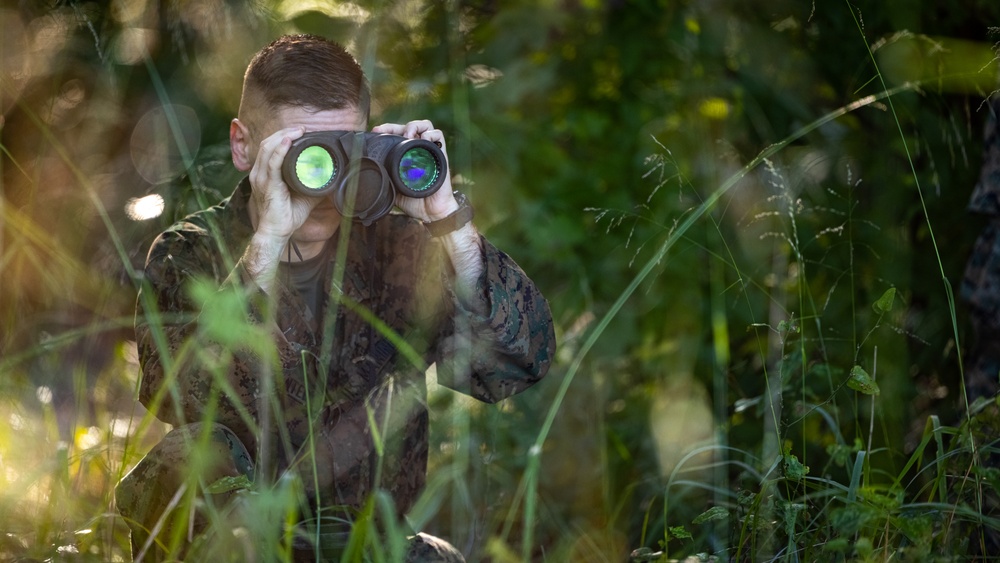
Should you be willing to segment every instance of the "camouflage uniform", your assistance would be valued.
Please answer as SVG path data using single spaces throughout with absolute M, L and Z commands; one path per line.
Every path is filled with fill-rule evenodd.
M 974 342 L 968 357 L 969 361 L 966 367 L 966 383 L 970 402 L 979 397 L 994 396 L 1000 389 L 1000 323 L 1000 127 L 997 122 L 1000 111 L 1000 96 L 994 96 L 989 106 L 990 115 L 986 127 L 981 175 L 974 189 L 968 208 L 974 213 L 986 215 L 989 221 L 975 243 L 961 286 L 961 297 L 968 303 L 974 330 Z
M 150 249 L 136 314 L 136 333 L 142 371 L 139 399 L 160 419 L 176 427 L 117 487 L 117 506 L 131 524 L 134 550 L 162 513 L 186 474 L 193 424 L 209 420 L 214 425 L 200 434 L 204 441 L 231 453 L 200 465 L 202 485 L 223 476 L 266 474 L 269 480 L 292 471 L 300 476 L 312 506 L 360 506 L 375 488 L 390 492 L 400 515 L 411 507 L 424 485 L 428 453 L 425 366 L 435 363 L 440 384 L 487 402 L 497 402 L 532 385 L 547 372 L 556 345 L 547 301 L 511 258 L 481 238 L 485 267 L 473 297 L 460 299 L 453 291 L 454 273 L 442 249 L 418 220 L 393 214 L 366 227 L 352 222 L 346 243 L 335 233 L 322 277 L 323 303 L 316 316 L 280 274 L 271 301 L 249 278 L 239 259 L 253 234 L 248 212 L 250 185 L 245 179 L 230 198 L 177 224 L 161 234 Z M 271 336 L 271 352 L 252 346 L 223 346 L 205 327 L 231 309 L 219 304 L 234 296 L 245 297 L 246 306 L 236 312 L 249 320 L 250 328 Z M 206 277 L 219 291 L 201 306 L 192 298 L 188 281 Z M 274 392 L 266 396 L 261 382 L 274 380 Z M 408 345 L 424 365 L 398 350 Z M 224 504 L 229 498 L 201 495 Z M 383 324 L 366 322 L 369 312 Z M 375 438 L 383 448 L 378 456 Z

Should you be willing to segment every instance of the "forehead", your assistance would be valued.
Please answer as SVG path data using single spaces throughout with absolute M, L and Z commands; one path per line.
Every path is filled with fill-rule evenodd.
M 270 120 L 268 135 L 276 131 L 287 128 L 303 127 L 306 132 L 317 131 L 341 130 L 354 131 L 366 129 L 366 124 L 361 112 L 354 108 L 350 108 L 330 110 L 316 110 L 308 107 L 288 106 L 283 106 L 273 113 Z

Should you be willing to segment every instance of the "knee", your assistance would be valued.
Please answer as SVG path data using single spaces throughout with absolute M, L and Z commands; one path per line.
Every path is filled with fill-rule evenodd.
M 465 558 L 457 549 L 445 540 L 425 533 L 420 533 L 410 538 L 405 559 L 405 563 L 465 563 Z
M 208 485 L 223 477 L 247 476 L 251 482 L 254 478 L 254 466 L 252 458 L 241 440 L 226 426 L 215 423 L 194 423 L 173 429 L 143 457 L 135 467 L 120 481 L 115 490 L 116 504 L 123 515 L 145 512 L 145 505 L 164 504 L 187 481 L 194 478 Z

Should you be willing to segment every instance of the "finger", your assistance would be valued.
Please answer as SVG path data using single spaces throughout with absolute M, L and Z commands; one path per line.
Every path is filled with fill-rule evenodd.
M 408 122 L 405 127 L 402 136 L 409 138 L 420 138 L 423 133 L 434 129 L 433 124 L 428 120 L 417 120 Z
M 282 129 L 275 132 L 270 135 L 261 142 L 259 147 L 261 152 L 273 150 L 280 145 L 286 140 L 290 141 L 301 137 L 305 131 L 303 127 L 299 126 L 297 127 Z
M 266 163 L 268 172 L 273 173 L 280 170 L 283 161 L 293 140 L 293 139 L 288 136 L 284 136 L 280 138 L 277 146 L 269 153 Z
M 257 159 L 251 171 L 250 177 L 252 185 L 259 189 L 266 189 L 269 184 L 272 173 L 273 162 L 279 146 L 284 142 L 284 138 L 277 138 L 279 139 L 262 142 L 257 155 Z M 280 161 L 278 164 L 280 168 Z
M 257 156 L 257 161 L 251 174 L 256 173 L 256 178 L 252 177 L 251 180 L 266 181 L 276 172 L 280 171 L 282 162 L 292 142 L 304 135 L 304 129 L 300 126 L 280 130 L 274 133 L 261 142 Z
M 432 130 L 425 131 L 421 133 L 419 138 L 433 142 L 440 148 L 445 149 L 445 142 L 444 135 L 442 131 L 438 129 L 430 129 Z
M 372 132 L 377 133 L 397 135 L 401 136 L 405 128 L 405 126 L 401 124 L 391 123 L 387 123 L 376 126 L 372 130 Z

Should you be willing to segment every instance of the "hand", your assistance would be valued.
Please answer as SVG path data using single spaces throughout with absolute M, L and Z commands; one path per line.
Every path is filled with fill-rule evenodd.
M 449 165 L 449 173 L 440 189 L 427 198 L 414 198 L 398 194 L 394 203 L 408 215 L 421 221 L 428 222 L 442 219 L 457 210 L 459 206 L 453 195 Z M 441 148 L 447 162 L 447 154 L 446 145 L 443 133 L 439 130 L 434 128 L 433 124 L 427 120 L 411 121 L 404 125 L 396 124 L 383 124 L 373 128 L 372 132 L 396 135 L 411 139 L 423 139 L 437 143 Z
M 256 233 L 282 240 L 286 242 L 298 228 L 304 224 L 313 209 L 323 198 L 307 197 L 291 191 L 283 180 L 281 171 L 282 163 L 292 142 L 302 136 L 305 131 L 303 126 L 279 130 L 261 142 L 249 178 L 252 188 L 252 193 L 257 213 Z
M 456 292 L 469 309 L 485 315 L 487 311 L 483 302 L 471 297 L 484 270 L 484 258 L 479 235 L 472 223 L 468 223 L 460 229 L 439 238 L 456 274 Z M 430 222 L 442 219 L 458 210 L 459 206 L 454 196 L 451 182 L 449 165 L 449 173 L 440 189 L 428 198 L 411 198 L 397 194 L 396 205 L 408 215 L 424 222 Z M 373 132 L 393 134 L 412 139 L 425 139 L 439 144 L 447 159 L 447 154 L 443 133 L 434 127 L 430 120 L 410 121 L 406 125 L 392 124 L 384 124 L 373 128 Z

